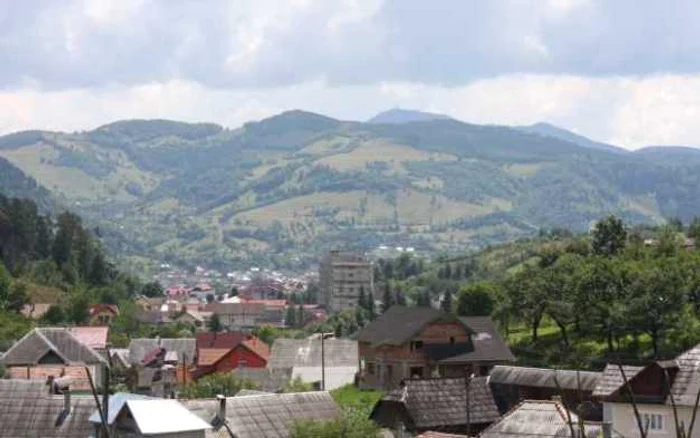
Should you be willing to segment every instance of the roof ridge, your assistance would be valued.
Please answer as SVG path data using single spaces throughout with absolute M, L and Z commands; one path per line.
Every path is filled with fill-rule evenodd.
M 98 359 L 99 362 L 106 362 L 104 358 L 100 355 L 91 347 L 85 344 L 78 339 L 69 329 L 65 329 L 65 333 L 74 341 L 83 347 L 88 350 L 89 354 L 93 356 L 94 358 Z
M 72 361 L 67 360 L 67 359 L 51 340 L 49 340 L 43 332 L 44 328 L 36 328 L 37 335 L 46 343 L 50 350 L 60 357 L 66 364 L 72 364 Z M 35 359 L 38 362 L 42 357 L 46 355 L 46 352 L 45 352 Z M 47 330 L 60 331 L 55 328 L 46 328 Z M 64 333 L 69 333 L 68 329 L 62 329 Z

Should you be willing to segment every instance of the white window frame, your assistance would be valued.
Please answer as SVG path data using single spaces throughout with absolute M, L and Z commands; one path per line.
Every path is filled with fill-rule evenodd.
M 660 432 L 665 430 L 666 422 L 665 415 L 661 413 L 655 412 L 641 412 L 642 422 L 642 426 L 646 428 L 648 422 L 648 432 Z

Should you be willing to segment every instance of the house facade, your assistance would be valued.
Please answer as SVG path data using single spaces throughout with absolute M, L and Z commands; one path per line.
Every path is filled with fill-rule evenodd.
M 466 374 L 485 375 L 494 364 L 512 361 L 513 357 L 502 339 L 489 336 L 488 343 L 463 320 L 430 308 L 409 308 L 401 306 L 394 306 L 362 330 L 357 336 L 360 366 L 359 383 L 362 388 L 396 388 L 404 379 L 415 378 L 444 377 L 462 377 Z
M 611 425 L 613 431 L 623 436 L 639 436 L 639 423 L 635 414 L 631 398 L 635 400 L 643 427 L 648 427 L 650 437 L 676 437 L 677 425 L 687 433 L 693 417 L 693 413 L 700 388 L 700 344 L 682 354 L 674 360 L 655 362 L 642 366 L 623 366 L 621 370 L 619 365 L 608 364 L 592 395 L 603 403 L 603 422 Z M 691 434 L 686 436 L 700 437 L 700 428 L 695 425 Z
M 89 325 L 94 326 L 109 326 L 115 318 L 119 316 L 119 310 L 117 306 L 112 304 L 94 304 L 89 306 Z

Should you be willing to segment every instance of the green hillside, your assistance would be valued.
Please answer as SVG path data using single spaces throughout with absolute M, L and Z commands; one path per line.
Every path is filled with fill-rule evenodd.
M 599 217 L 614 212 L 630 222 L 659 222 L 674 215 L 685 219 L 700 213 L 700 162 L 656 153 L 622 153 L 590 148 L 561 138 L 506 127 L 476 125 L 445 119 L 396 124 L 346 122 L 300 111 L 290 111 L 232 131 L 213 124 L 191 124 L 161 120 L 119 121 L 87 132 L 65 133 L 31 131 L 0 137 L 0 156 L 51 192 L 52 196 L 101 227 L 107 245 L 117 252 L 168 261 L 225 266 L 269 263 L 292 268 L 316 260 L 320 251 L 332 245 L 355 246 L 369 249 L 381 244 L 408 246 L 431 252 L 462 251 L 535 234 L 542 228 L 564 227 L 584 231 Z

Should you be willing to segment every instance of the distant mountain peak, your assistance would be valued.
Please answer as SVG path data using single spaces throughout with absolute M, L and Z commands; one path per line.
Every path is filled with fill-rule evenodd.
M 394 108 L 380 113 L 369 119 L 366 123 L 379 124 L 399 124 L 415 122 L 438 120 L 448 120 L 453 118 L 446 115 L 415 110 L 396 108 Z
M 539 122 L 532 125 L 514 127 L 517 129 L 526 132 L 543 136 L 550 137 L 569 142 L 585 148 L 595 149 L 618 153 L 623 153 L 627 152 L 625 149 L 612 145 L 595 141 L 583 136 L 568 130 L 547 122 Z

